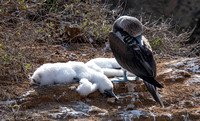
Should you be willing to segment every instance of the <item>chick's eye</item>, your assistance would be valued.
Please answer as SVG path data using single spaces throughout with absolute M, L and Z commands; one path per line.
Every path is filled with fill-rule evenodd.
M 37 84 L 40 84 L 40 82 L 38 82 L 34 79 L 33 78 L 33 82 Z
M 36 81 L 37 80 L 33 79 L 33 82 L 36 83 Z

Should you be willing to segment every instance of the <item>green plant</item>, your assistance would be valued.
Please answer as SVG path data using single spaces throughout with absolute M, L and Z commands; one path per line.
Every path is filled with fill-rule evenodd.
M 150 42 L 151 46 L 156 47 L 157 47 L 159 42 L 161 39 L 156 39 L 158 40 L 152 40 L 152 42 Z
M 25 3 L 24 5 L 25 0 L 17 0 L 25 10 L 26 8 Z
M 53 26 L 52 22 L 45 24 L 50 27 L 54 27 Z
M 21 33 L 21 28 L 19 28 L 18 35 L 22 34 Z
M 54 10 L 54 12 L 57 8 L 57 2 L 59 1 L 55 0 L 46 0 L 46 6 L 48 10 Z
M 15 61 L 17 59 L 9 55 L 8 54 L 2 47 L 4 46 L 1 44 L 0 45 L 1 49 L 0 47 L 0 56 L 4 65 L 9 64 L 10 64 L 11 61 Z

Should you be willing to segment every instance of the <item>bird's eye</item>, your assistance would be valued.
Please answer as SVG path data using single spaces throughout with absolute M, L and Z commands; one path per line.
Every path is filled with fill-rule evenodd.
M 37 84 L 40 84 L 40 82 L 38 82 L 34 79 L 33 78 L 33 82 Z

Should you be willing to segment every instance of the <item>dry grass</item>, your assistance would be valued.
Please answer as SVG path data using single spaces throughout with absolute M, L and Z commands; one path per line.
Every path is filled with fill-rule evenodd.
M 158 54 L 168 54 L 174 56 L 187 56 L 191 55 L 191 49 L 194 47 L 188 47 L 185 43 L 189 38 L 193 31 L 194 30 L 188 30 L 184 32 L 179 32 L 179 30 L 178 25 L 173 25 L 173 19 L 171 18 L 166 19 L 163 17 L 162 17 L 157 20 L 155 20 L 152 22 L 151 23 L 149 19 L 144 19 L 144 21 L 142 17 L 142 19 L 145 27 L 145 31 L 144 32 L 149 41 L 151 45 L 153 50 Z M 191 46 L 195 46 L 197 45 L 193 45 Z

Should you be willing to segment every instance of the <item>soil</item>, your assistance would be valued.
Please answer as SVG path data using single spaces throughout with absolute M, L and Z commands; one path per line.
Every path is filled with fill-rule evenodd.
M 200 83 L 200 57 L 192 58 L 173 57 L 168 55 L 155 55 L 155 59 L 157 63 L 157 81 L 161 83 L 164 87 L 164 88 L 158 90 L 164 103 L 165 107 L 162 107 L 153 100 L 150 94 L 147 90 L 142 80 L 125 82 L 114 82 L 114 91 L 119 98 L 119 102 L 112 98 L 109 98 L 97 91 L 85 97 L 79 95 L 76 91 L 77 84 L 76 83 L 65 85 L 39 86 L 31 84 L 30 79 L 22 80 L 18 83 L 13 83 L 8 80 L 4 80 L 2 79 L 0 87 L 3 91 L 1 91 L 1 95 L 5 94 L 10 96 L 9 101 L 5 99 L 0 102 L 0 119 L 11 120 L 75 120 L 79 121 L 84 120 L 126 120 L 150 121 L 154 120 L 161 121 L 167 121 L 200 120 L 200 91 L 199 87 Z M 30 47 L 28 51 L 32 51 L 36 55 L 41 55 L 30 59 L 34 64 L 30 70 L 30 75 L 41 65 L 48 62 L 56 62 L 79 61 L 86 62 L 91 59 L 99 57 L 113 57 L 112 52 L 110 51 L 105 52 L 102 47 L 94 46 L 82 43 L 74 43 L 69 47 L 58 45 L 48 45 L 40 46 L 40 48 Z

